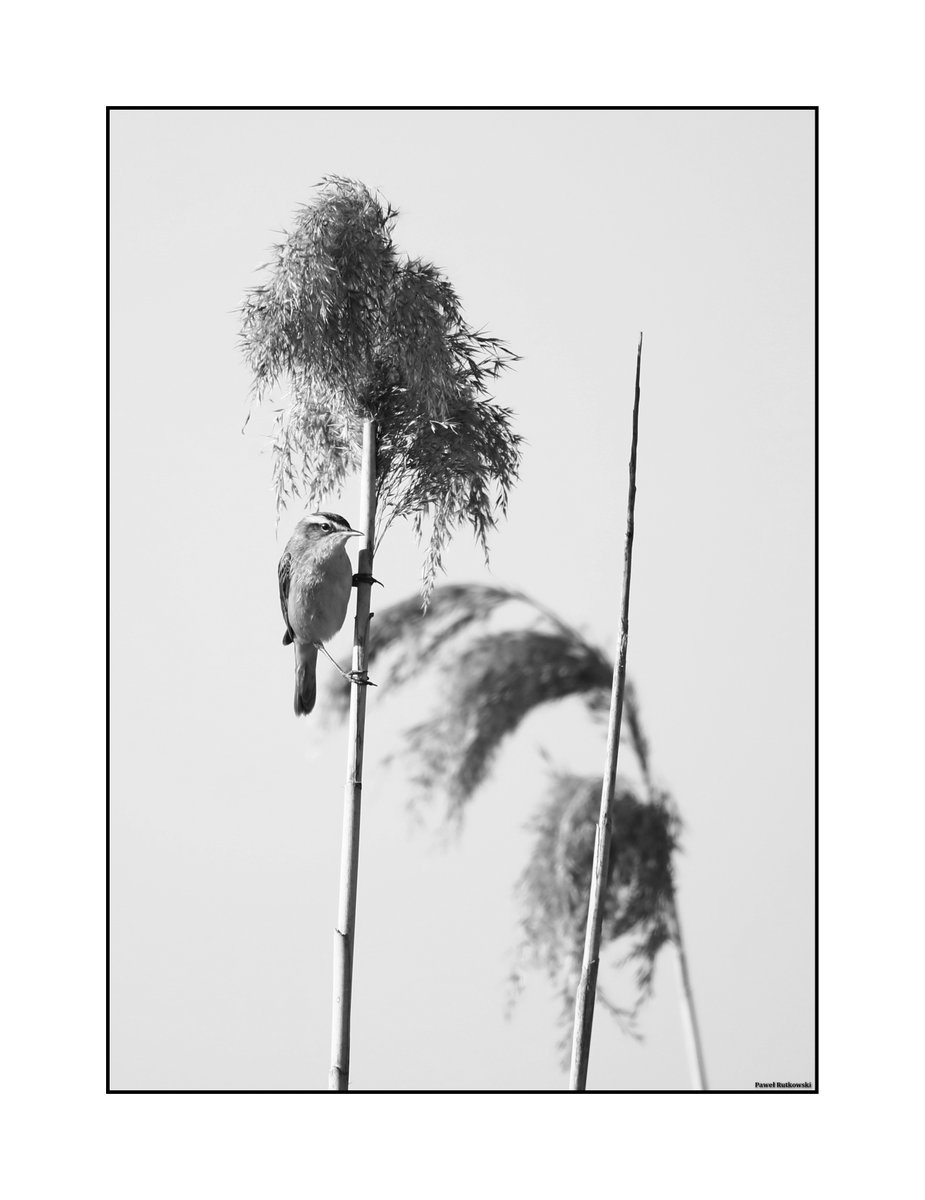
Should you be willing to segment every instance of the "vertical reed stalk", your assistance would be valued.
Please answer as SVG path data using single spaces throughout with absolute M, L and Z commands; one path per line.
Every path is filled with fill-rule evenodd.
M 334 938 L 334 967 L 331 1068 L 329 1074 L 329 1091 L 347 1091 L 349 1081 L 352 986 L 358 870 L 363 757 L 367 687 L 362 683 L 354 683 L 351 693 L 348 745 L 348 767 L 345 788 L 338 917 Z M 357 594 L 352 669 L 362 677 L 367 672 L 372 572 L 375 541 L 376 490 L 376 434 L 374 421 L 364 420 L 361 468 L 361 524 L 365 545 L 359 552 Z
M 673 888 L 668 917 L 671 941 L 674 947 L 680 995 L 682 1023 L 684 1027 L 690 1071 L 695 1090 L 707 1091 L 704 1057 L 681 927 L 676 893 Z M 634 703 L 628 706 L 627 715 L 631 742 L 641 770 L 648 797 L 650 803 L 656 803 L 657 799 L 650 772 L 647 746 L 639 718 L 638 709 Z
M 676 898 L 672 901 L 671 910 L 672 940 L 674 945 L 681 997 L 682 1022 L 684 1026 L 690 1071 L 694 1084 L 694 1090 L 707 1091 L 706 1073 L 701 1040 L 680 924 Z
M 612 828 L 612 810 L 615 788 L 624 695 L 629 622 L 629 605 L 633 542 L 642 338 L 640 333 L 637 355 L 629 477 L 628 504 L 625 542 L 620 639 L 612 688 L 605 769 L 598 826 L 596 830 L 588 913 L 582 968 L 576 998 L 569 1090 L 584 1092 L 586 1088 L 603 919 L 603 894 L 608 874 Z

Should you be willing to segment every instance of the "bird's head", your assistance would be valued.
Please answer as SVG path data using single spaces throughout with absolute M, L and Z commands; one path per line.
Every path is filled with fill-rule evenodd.
M 322 555 L 333 552 L 342 546 L 350 537 L 363 536 L 361 532 L 353 529 L 342 515 L 329 512 L 316 512 L 306 516 L 297 523 L 296 532 L 303 538 L 310 548 Z

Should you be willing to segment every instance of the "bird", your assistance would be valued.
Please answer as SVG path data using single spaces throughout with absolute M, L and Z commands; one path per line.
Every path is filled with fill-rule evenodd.
M 283 646 L 293 643 L 295 654 L 295 680 L 294 709 L 296 716 L 311 714 L 316 700 L 316 666 L 318 649 L 341 629 L 345 620 L 353 582 L 353 570 L 344 545 L 349 538 L 364 536 L 361 532 L 353 529 L 342 515 L 323 511 L 309 514 L 299 520 L 279 561 L 278 574 L 280 603 L 286 627 L 282 641 Z

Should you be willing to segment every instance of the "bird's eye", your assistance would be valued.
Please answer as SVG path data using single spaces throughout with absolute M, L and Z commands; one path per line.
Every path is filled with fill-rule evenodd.
M 322 530 L 326 532 L 330 532 L 332 528 L 330 523 L 324 522 L 321 526 Z

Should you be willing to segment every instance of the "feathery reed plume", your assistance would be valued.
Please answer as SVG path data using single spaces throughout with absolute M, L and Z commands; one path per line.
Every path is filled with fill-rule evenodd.
M 509 494 L 518 476 L 521 437 L 511 429 L 511 411 L 496 404 L 490 389 L 502 372 L 519 359 L 501 341 L 466 323 L 455 289 L 432 264 L 400 257 L 392 238 L 398 212 L 356 181 L 328 175 L 313 203 L 300 207 L 293 230 L 274 249 L 266 282 L 248 291 L 241 309 L 241 347 L 253 374 L 252 401 L 259 405 L 279 384 L 287 382 L 289 403 L 276 411 L 273 478 L 279 511 L 295 498 L 316 509 L 326 495 L 338 495 L 348 475 L 358 467 L 364 419 L 376 421 L 377 544 L 395 518 L 409 518 L 419 539 L 431 525 L 423 569 L 423 599 L 425 608 L 454 528 L 468 523 L 488 556 L 488 535 L 507 510 Z

